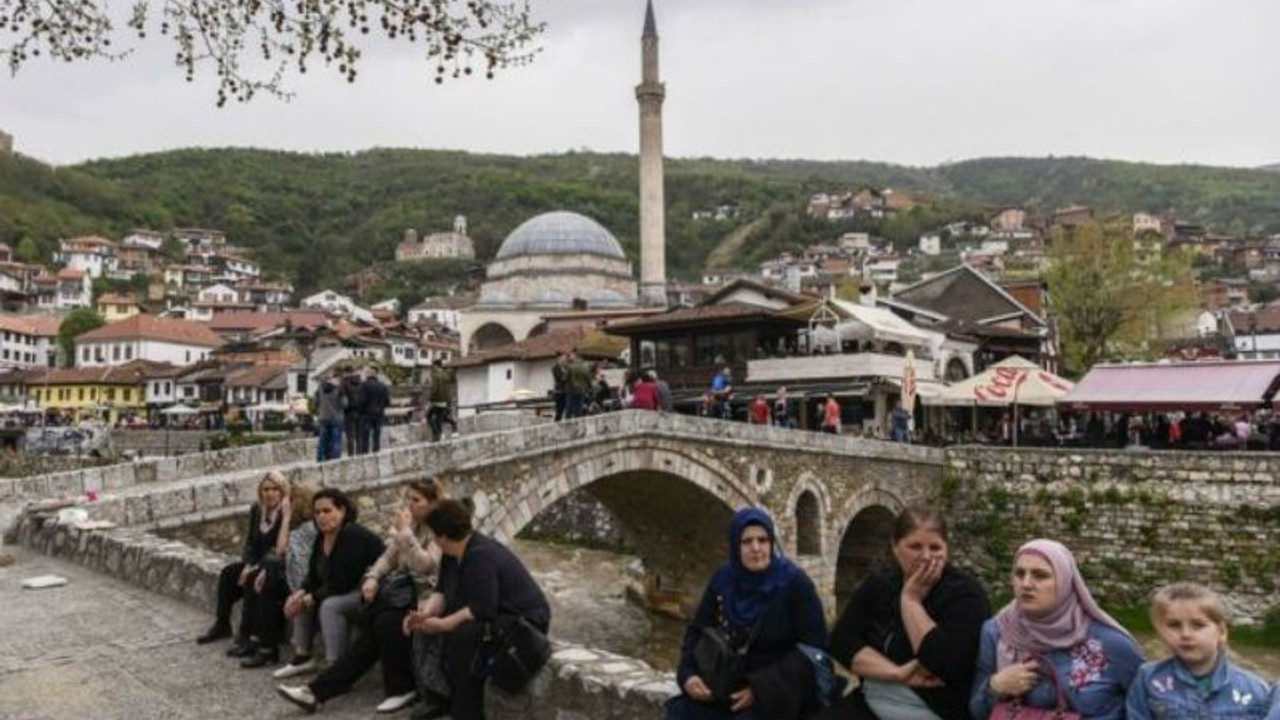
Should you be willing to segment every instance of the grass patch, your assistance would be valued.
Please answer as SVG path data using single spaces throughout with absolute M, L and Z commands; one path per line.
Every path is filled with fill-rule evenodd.
M 1280 610 L 1273 610 L 1264 619 L 1262 625 L 1252 626 L 1234 626 L 1230 628 L 1229 643 L 1235 647 L 1275 648 L 1280 645 Z M 1142 634 L 1155 634 L 1155 630 L 1149 614 L 1149 609 L 1144 606 L 1131 606 L 1105 610 L 1130 632 Z

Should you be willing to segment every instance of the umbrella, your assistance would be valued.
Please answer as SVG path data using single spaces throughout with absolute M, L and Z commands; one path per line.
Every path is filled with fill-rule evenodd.
M 929 404 L 966 406 L 971 405 L 1004 406 L 1021 405 L 1051 406 L 1074 387 L 1074 383 L 1044 370 L 1034 363 L 1019 356 L 1013 356 L 996 364 L 984 372 L 950 386 L 937 396 L 926 400 Z
M 189 406 L 183 405 L 176 405 L 160 410 L 160 414 L 171 416 L 186 416 L 198 414 L 198 410 Z

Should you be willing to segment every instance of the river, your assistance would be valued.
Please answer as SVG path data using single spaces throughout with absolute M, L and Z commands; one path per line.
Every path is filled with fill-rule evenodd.
M 636 561 L 635 557 L 615 553 L 518 539 L 513 546 L 546 592 L 553 609 L 553 635 L 558 639 L 641 659 L 660 670 L 675 670 L 684 624 L 667 617 L 650 614 L 628 601 L 625 596 L 627 566 Z M 1270 681 L 1280 676 L 1280 648 L 1245 647 L 1232 650 L 1238 663 Z M 1138 637 L 1148 658 L 1163 657 L 1166 651 L 1157 636 L 1140 633 Z

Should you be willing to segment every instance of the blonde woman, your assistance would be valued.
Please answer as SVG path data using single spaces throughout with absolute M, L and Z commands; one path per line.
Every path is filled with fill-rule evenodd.
M 231 615 L 235 602 L 245 599 L 241 623 L 235 644 L 227 654 L 232 657 L 249 657 L 257 653 L 257 644 L 251 637 L 252 620 L 246 621 L 257 613 L 261 597 L 254 587 L 257 576 L 270 551 L 276 546 L 283 518 L 284 499 L 288 492 L 288 482 L 281 473 L 273 470 L 267 473 L 258 484 L 257 501 L 250 507 L 247 532 L 240 559 L 225 566 L 219 575 L 215 623 L 197 639 L 197 644 L 205 644 L 231 636 Z

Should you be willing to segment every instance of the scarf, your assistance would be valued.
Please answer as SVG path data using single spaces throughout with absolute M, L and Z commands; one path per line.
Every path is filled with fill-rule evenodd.
M 1098 606 L 1084 582 L 1073 556 L 1065 546 L 1053 540 L 1037 539 L 1024 544 L 1015 555 L 1015 560 L 1028 552 L 1046 560 L 1052 567 L 1056 583 L 1055 604 L 1049 612 L 1038 616 L 1029 615 L 1020 608 L 1015 598 L 997 614 L 995 620 L 999 635 L 997 646 L 997 669 L 1055 650 L 1073 647 L 1086 639 L 1092 622 L 1098 622 L 1129 634 L 1120 624 Z
M 711 589 L 723 599 L 723 607 L 727 620 L 738 627 L 750 627 L 755 623 L 763 610 L 782 588 L 787 586 L 799 571 L 798 567 L 782 554 L 772 519 L 764 510 L 757 508 L 745 508 L 735 513 L 729 526 L 729 561 L 718 570 L 711 581 Z M 753 573 L 742 565 L 740 543 L 743 532 L 752 524 L 765 529 L 771 543 L 772 557 L 767 569 Z

